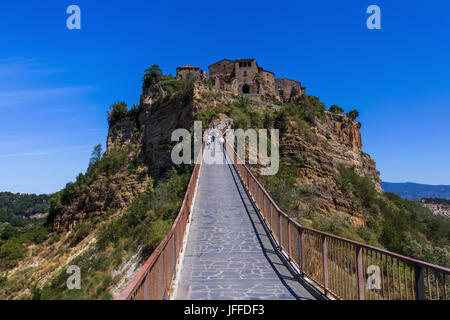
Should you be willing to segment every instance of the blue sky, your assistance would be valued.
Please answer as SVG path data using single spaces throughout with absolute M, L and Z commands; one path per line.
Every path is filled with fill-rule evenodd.
M 26 2 L 4 1 L 0 12 L 0 163 L 0 191 L 46 193 L 55 192 L 86 169 L 92 148 L 97 143 L 105 144 L 107 132 L 106 113 L 110 103 L 124 99 L 130 106 L 139 101 L 143 71 L 152 64 L 159 64 L 165 73 L 174 73 L 177 66 L 187 64 L 197 65 L 203 68 L 223 58 L 255 58 L 262 67 L 275 72 L 277 77 L 287 77 L 301 81 L 309 93 L 320 97 L 327 105 L 338 104 L 347 111 L 354 108 L 359 109 L 364 150 L 374 158 L 383 180 L 393 182 L 408 181 L 431 184 L 450 184 L 450 89 L 450 27 L 448 20 L 450 5 L 447 1 L 363 1 L 218 1 L 53 1 L 31 0 Z M 381 30 L 367 30 L 365 9 L 373 3 L 381 7 Z M 67 30 L 66 25 L 66 9 L 71 3 L 81 7 L 81 30 Z

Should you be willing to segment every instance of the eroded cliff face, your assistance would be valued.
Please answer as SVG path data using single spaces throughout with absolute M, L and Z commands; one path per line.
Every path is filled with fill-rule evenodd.
M 115 145 L 124 145 L 132 142 L 135 137 L 137 131 L 139 131 L 139 146 L 143 156 L 144 161 L 148 168 L 150 176 L 157 179 L 172 166 L 171 155 L 171 149 L 174 144 L 171 140 L 172 132 L 177 129 L 183 128 L 188 130 L 192 128 L 194 121 L 200 112 L 205 110 L 212 105 L 205 102 L 200 93 L 207 88 L 201 83 L 195 83 L 190 94 L 183 98 L 173 99 L 164 99 L 156 100 L 156 94 L 153 90 L 145 89 L 141 97 L 141 103 L 139 107 L 140 112 L 135 118 L 127 117 L 110 127 L 107 140 L 107 149 Z
M 115 123 L 109 128 L 107 140 L 107 149 L 128 146 L 130 152 L 129 157 L 140 159 L 139 167 L 131 172 L 127 166 L 112 177 L 101 176 L 90 186 L 90 190 L 83 194 L 59 216 L 55 220 L 55 226 L 72 226 L 82 220 L 105 213 L 108 208 L 124 209 L 133 200 L 136 195 L 144 191 L 152 181 L 159 181 L 173 165 L 171 159 L 171 149 L 175 143 L 170 141 L 173 130 L 180 128 L 190 129 L 201 112 L 237 98 L 224 91 L 216 94 L 202 82 L 195 82 L 189 95 L 179 98 L 160 98 L 153 88 L 144 90 L 138 110 Z M 280 154 L 298 167 L 298 184 L 313 186 L 319 198 L 330 208 L 346 212 L 360 218 L 363 214 L 355 207 L 351 198 L 342 192 L 336 182 L 337 171 L 334 165 L 341 163 L 348 167 L 353 167 L 358 174 L 369 178 L 373 181 L 377 189 L 381 191 L 379 175 L 374 161 L 366 154 L 362 152 L 362 142 L 360 130 L 361 124 L 345 115 L 325 111 L 323 121 L 318 121 L 309 128 L 318 138 L 314 143 L 306 138 L 292 121 L 285 130 L 282 130 L 280 138 Z M 261 108 L 271 108 L 273 105 L 257 101 Z
M 104 174 L 99 174 L 97 178 L 81 194 L 75 201 L 65 208 L 62 213 L 56 216 L 54 222 L 54 227 L 67 229 L 71 230 L 80 222 L 105 214 L 109 210 L 119 211 L 126 208 L 133 200 L 135 196 L 145 191 L 152 182 L 152 178 L 148 174 L 148 169 L 146 165 L 141 164 L 135 168 L 131 168 L 131 163 L 128 163 L 112 176 L 108 176 Z M 136 156 L 135 151 L 128 153 L 131 159 Z
M 348 167 L 353 167 L 357 174 L 371 179 L 377 190 L 381 192 L 381 183 L 375 162 L 369 155 L 362 152 L 362 142 L 360 128 L 361 124 L 345 115 L 324 111 L 324 121 L 317 121 L 310 129 L 319 139 L 314 143 L 309 141 L 297 128 L 294 122 L 291 122 L 287 129 L 280 138 L 280 153 L 294 162 L 298 167 L 298 185 L 312 185 L 323 202 L 331 208 L 351 214 L 357 217 L 362 217 L 362 214 L 348 195 L 343 193 L 337 184 L 336 179 L 338 172 L 335 166 L 340 163 Z
M 138 194 L 144 192 L 150 183 L 156 183 L 168 173 L 172 166 L 171 155 L 172 146 L 176 143 L 171 141 L 172 132 L 176 129 L 183 128 L 189 130 L 198 114 L 207 108 L 208 104 L 203 103 L 200 92 L 206 88 L 202 83 L 197 83 L 184 96 L 169 96 L 161 97 L 157 88 L 149 88 L 142 91 L 141 102 L 137 109 L 110 126 L 106 143 L 107 147 L 107 153 L 114 149 L 123 149 L 128 159 L 121 169 L 112 176 L 100 174 L 79 197 L 60 214 L 54 219 L 54 227 L 71 229 L 79 222 L 106 213 L 108 209 L 124 210 Z

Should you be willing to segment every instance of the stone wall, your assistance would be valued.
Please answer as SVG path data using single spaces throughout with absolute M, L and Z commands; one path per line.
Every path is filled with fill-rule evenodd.
M 235 61 L 235 78 L 236 84 L 235 86 L 240 94 L 260 94 L 260 85 L 255 78 L 259 71 L 257 65 L 256 60 L 252 59 L 239 59 Z
M 285 78 L 281 78 L 279 79 L 275 79 L 276 86 L 276 90 L 277 90 L 281 100 L 287 101 L 299 95 L 304 94 L 304 89 L 299 82 L 289 79 Z
M 274 73 L 259 67 L 256 59 L 238 59 L 234 61 L 228 59 L 224 59 L 209 66 L 209 78 L 212 80 L 214 89 L 226 91 L 238 94 L 247 94 L 253 96 L 270 96 L 280 100 L 289 101 L 297 96 L 305 93 L 305 88 L 297 81 L 284 78 L 280 79 L 275 79 Z M 280 91 L 285 95 L 280 97 Z M 294 95 L 291 95 L 295 87 Z
M 201 69 L 202 68 L 186 65 L 188 66 L 179 67 L 176 69 L 177 73 L 176 78 L 179 79 L 187 79 L 190 77 L 192 77 L 198 80 L 202 79 L 203 77 L 203 73 Z

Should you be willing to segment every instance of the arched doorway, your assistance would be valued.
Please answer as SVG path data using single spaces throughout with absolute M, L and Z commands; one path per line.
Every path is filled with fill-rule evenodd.
M 250 92 L 250 86 L 248 84 L 244 84 L 242 87 L 242 93 L 245 94 L 249 94 Z

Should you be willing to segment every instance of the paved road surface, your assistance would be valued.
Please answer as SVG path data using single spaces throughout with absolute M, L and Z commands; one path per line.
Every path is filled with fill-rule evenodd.
M 295 279 L 279 258 L 270 242 L 266 233 L 239 179 L 235 170 L 227 161 L 217 141 L 216 146 L 205 149 L 204 159 L 205 163 L 202 167 L 186 248 L 184 259 L 182 263 L 180 277 L 176 279 L 177 287 L 175 294 L 175 299 L 197 300 L 218 299 L 315 299 L 312 295 Z M 215 161 L 223 164 L 209 164 Z

